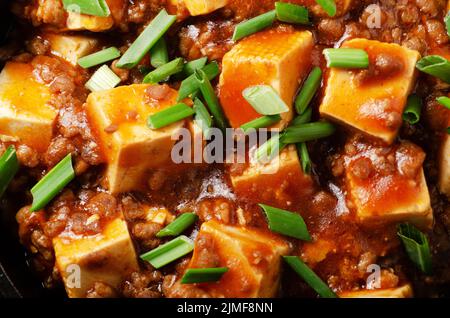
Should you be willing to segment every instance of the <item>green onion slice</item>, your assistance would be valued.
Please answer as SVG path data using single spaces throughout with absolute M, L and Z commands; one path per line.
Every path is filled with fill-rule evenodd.
M 259 204 L 267 216 L 269 228 L 272 231 L 283 235 L 295 238 L 306 241 L 310 241 L 311 237 L 308 231 L 305 223 L 303 219 L 299 214 L 280 209 L 263 204 Z
M 296 116 L 291 123 L 290 126 L 293 127 L 302 125 L 311 121 L 312 115 L 312 109 L 311 107 L 307 107 L 305 111 L 300 115 Z
M 284 22 L 288 23 L 305 24 L 310 24 L 309 17 L 309 13 L 306 7 L 294 4 L 282 2 L 276 2 L 275 7 L 278 20 Z
M 424 57 L 416 63 L 416 68 L 425 73 L 436 77 L 442 80 L 447 83 L 450 83 L 450 61 L 443 57 L 438 55 L 431 55 Z
M 314 67 L 308 76 L 299 93 L 295 101 L 296 110 L 298 114 L 303 114 L 306 109 L 320 86 L 322 78 L 322 70 L 318 67 Z
M 237 41 L 243 38 L 262 30 L 272 25 L 276 18 L 276 12 L 277 11 L 273 10 L 258 16 L 246 21 L 240 23 L 236 25 L 232 39 L 233 41 Z
M 314 140 L 327 137 L 331 135 L 336 131 L 335 126 L 330 123 L 326 122 L 315 122 L 311 123 L 307 123 L 302 125 L 297 126 L 293 126 L 286 128 L 283 135 L 280 139 L 281 142 L 287 144 L 303 142 Z
M 311 161 L 310 158 L 306 143 L 304 142 L 297 144 L 297 150 L 300 156 L 302 169 L 305 174 L 310 174 L 312 169 Z
M 170 76 L 174 74 L 178 73 L 182 71 L 184 66 L 184 62 L 183 58 L 176 58 L 170 62 L 163 65 L 154 70 L 146 75 L 143 80 L 143 83 L 153 83 L 155 84 L 165 80 Z
M 78 63 L 81 67 L 85 68 L 89 68 L 115 59 L 119 57 L 120 55 L 120 51 L 115 47 L 112 47 L 105 49 L 89 55 L 82 57 L 78 59 Z
M 194 213 L 184 213 L 179 216 L 172 222 L 168 225 L 159 231 L 156 235 L 156 237 L 160 238 L 168 236 L 175 236 L 179 235 L 183 232 L 193 224 L 195 223 L 198 218 L 196 214 Z
M 295 256 L 283 256 L 283 258 L 298 275 L 303 278 L 304 281 L 318 293 L 320 297 L 325 298 L 337 298 L 337 296 L 322 279 L 309 268 L 299 257 Z
M 69 154 L 63 159 L 46 174 L 31 190 L 33 198 L 33 202 L 30 211 L 34 212 L 39 210 L 46 206 L 63 188 L 75 178 L 75 173 L 72 164 L 72 158 L 71 154 Z
M 244 132 L 246 132 L 250 129 L 257 129 L 269 127 L 277 123 L 281 120 L 281 116 L 277 114 L 275 115 L 268 115 L 260 117 L 244 124 L 240 127 Z
M 270 161 L 278 155 L 286 145 L 280 141 L 282 135 L 278 134 L 269 139 L 256 150 L 254 156 L 256 160 L 256 161 L 265 163 Z
M 207 139 L 210 137 L 210 134 L 212 126 L 212 119 L 207 109 L 200 99 L 196 98 L 195 97 L 193 108 L 195 112 L 194 121 L 202 130 L 204 138 Z
M 194 75 L 198 82 L 198 86 L 207 105 L 211 114 L 212 114 L 214 121 L 219 128 L 223 131 L 227 128 L 227 121 L 223 112 L 220 104 L 212 86 L 205 72 L 201 70 L 196 70 Z
M 111 89 L 117 86 L 121 81 L 121 80 L 107 65 L 103 65 L 98 69 L 86 83 L 84 86 L 93 92 Z
M 334 0 L 315 0 L 330 17 L 334 17 L 336 15 L 337 11 L 336 4 Z
M 266 115 L 274 115 L 283 113 L 289 111 L 289 108 L 274 89 L 270 86 L 266 85 L 254 85 L 256 86 L 251 86 L 245 89 L 242 93 L 243 96 L 259 114 Z
M 63 0 L 63 5 L 65 10 L 69 12 L 79 13 L 93 16 L 106 17 L 110 16 L 110 10 L 105 0 Z
M 401 239 L 408 255 L 412 262 L 423 272 L 427 274 L 430 274 L 432 270 L 431 254 L 429 245 L 428 240 L 425 234 L 420 231 L 412 225 L 405 223 L 399 225 L 397 234 Z
M 449 133 L 450 135 L 450 127 L 447 127 L 447 131 L 446 129 L 448 135 Z
M 193 268 L 187 269 L 181 280 L 181 284 L 191 284 L 200 283 L 215 282 L 220 280 L 224 274 L 228 271 L 228 267 L 219 267 L 215 268 Z
M 450 98 L 445 96 L 442 96 L 435 99 L 442 105 L 448 109 L 450 109 Z
M 199 85 L 194 73 L 192 75 L 183 80 L 179 89 L 179 93 L 177 101 L 180 101 L 192 94 L 198 91 Z M 207 77 L 210 81 L 214 79 L 220 72 L 217 62 L 214 61 L 200 69 L 207 75 Z
M 445 24 L 446 26 L 447 34 L 450 38 L 450 11 L 448 11 L 444 19 Z
M 403 113 L 403 120 L 407 122 L 412 125 L 413 125 L 419 122 L 421 113 L 422 103 L 420 97 L 414 94 L 408 97 L 407 104 Z
M 159 129 L 167 126 L 192 115 L 195 113 L 193 109 L 187 105 L 183 103 L 179 103 L 170 107 L 169 107 L 149 116 L 147 122 L 148 126 L 153 129 Z
M 196 70 L 201 69 L 205 66 L 208 60 L 208 58 L 207 57 L 203 57 L 198 59 L 187 62 L 184 66 L 183 70 L 183 74 L 187 77 L 195 73 Z
M 140 258 L 145 261 L 148 261 L 154 268 L 158 269 L 188 254 L 194 249 L 194 245 L 191 239 L 183 235 L 178 237 L 148 252 L 141 255 Z
M 155 68 L 157 68 L 168 63 L 169 59 L 166 41 L 165 41 L 164 37 L 161 37 L 154 45 L 150 50 L 150 64 Z
M 361 49 L 347 48 L 330 48 L 323 50 L 324 54 L 327 61 L 327 67 L 344 68 L 348 68 L 352 69 L 357 68 L 369 68 L 369 57 L 366 51 Z
M 121 68 L 130 69 L 134 67 L 141 61 L 144 56 L 156 43 L 166 32 L 170 27 L 176 20 L 176 16 L 168 14 L 164 8 L 152 21 L 138 37 L 121 58 L 116 65 L 117 67 Z
M 19 163 L 16 154 L 15 148 L 11 144 L 6 150 L 0 158 L 0 199 L 8 187 L 8 186 L 11 181 L 19 169 Z

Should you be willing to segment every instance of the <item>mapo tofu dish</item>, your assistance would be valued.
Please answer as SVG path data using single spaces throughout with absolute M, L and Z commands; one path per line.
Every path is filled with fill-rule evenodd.
M 0 36 L 0 186 L 1 212 L 16 215 L 14 227 L 33 271 L 45 288 L 65 290 L 68 297 L 193 298 L 201 297 L 264 298 L 284 297 L 395 298 L 450 296 L 450 23 L 450 1 L 442 0 L 77 0 L 14 0 L 4 4 L 11 21 Z

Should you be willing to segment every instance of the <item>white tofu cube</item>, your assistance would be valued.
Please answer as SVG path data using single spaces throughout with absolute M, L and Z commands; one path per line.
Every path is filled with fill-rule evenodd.
M 413 291 L 411 285 L 407 284 L 402 286 L 394 288 L 383 289 L 365 290 L 353 291 L 343 292 L 339 294 L 339 298 L 409 298 L 413 297 Z
M 264 232 L 259 230 L 242 227 L 228 226 L 215 221 L 204 222 L 196 239 L 194 252 L 188 268 L 215 267 L 225 267 L 229 269 L 218 283 L 202 284 L 201 288 L 208 292 L 212 297 L 237 297 L 241 298 L 272 297 L 276 296 L 279 284 L 281 256 L 286 255 L 290 250 L 289 245 L 284 241 L 270 232 Z
M 402 165 L 407 162 L 415 160 L 424 153 L 417 147 L 420 152 L 403 152 L 399 151 L 401 144 L 385 149 L 360 142 L 357 146 L 358 151 L 357 155 L 350 155 L 345 158 L 346 167 L 345 171 L 348 193 L 354 205 L 358 219 L 363 223 L 411 222 L 422 228 L 431 228 L 433 221 L 433 216 L 428 189 L 422 167 L 418 168 L 416 175 L 402 173 Z M 393 162 L 389 162 L 392 158 Z
M 216 10 L 224 7 L 228 4 L 229 0 L 184 0 L 184 3 L 188 10 L 191 15 L 194 16 L 203 15 L 208 14 Z
M 327 79 L 325 94 L 320 109 L 321 114 L 346 126 L 357 129 L 371 136 L 381 139 L 387 143 L 392 143 L 397 135 L 399 129 L 402 124 L 402 115 L 409 94 L 414 86 L 417 73 L 415 66 L 420 57 L 418 52 L 400 46 L 396 44 L 385 43 L 363 39 L 355 39 L 344 42 L 342 47 L 361 49 L 365 50 L 369 56 L 370 66 L 368 70 L 353 70 L 337 68 L 330 68 Z
M 73 65 L 77 65 L 78 59 L 82 57 L 90 54 L 94 52 L 98 44 L 98 40 L 92 37 L 81 35 L 48 34 L 43 37 L 49 41 L 52 54 L 61 58 L 67 61 Z
M 54 121 L 57 115 L 57 110 L 50 105 L 51 94 L 49 89 L 46 85 L 35 80 L 33 73 L 33 68 L 31 64 L 27 64 L 15 62 L 8 62 L 3 69 L 0 75 L 0 134 L 8 136 L 40 152 L 44 152 L 47 148 L 52 138 Z
M 176 140 L 172 140 L 172 136 L 178 135 L 179 131 L 185 124 L 184 120 L 172 124 L 163 128 L 154 130 L 149 128 L 146 123 L 148 116 L 166 108 L 176 104 L 177 92 L 171 89 L 164 100 L 155 100 L 146 95 L 146 89 L 151 85 L 143 84 L 136 84 L 128 86 L 122 86 L 109 90 L 91 93 L 88 97 L 86 106 L 89 120 L 98 138 L 98 141 L 107 162 L 105 185 L 112 194 L 147 188 L 148 172 L 152 169 L 160 168 L 171 163 L 171 150 Z
M 308 175 L 303 173 L 295 146 L 291 145 L 281 151 L 280 154 L 267 164 L 256 161 L 250 162 L 242 173 L 231 172 L 230 176 L 234 191 L 239 197 L 244 198 L 253 202 L 288 208 L 289 204 L 304 197 L 306 199 L 314 190 L 314 184 L 312 178 Z
M 280 96 L 289 107 L 290 111 L 282 114 L 282 121 L 275 125 L 276 128 L 284 128 L 293 117 L 293 100 L 301 82 L 309 72 L 313 42 L 312 32 L 306 31 L 295 31 L 283 29 L 270 29 L 255 34 L 242 40 L 231 49 L 223 58 L 222 69 L 219 86 L 219 98 L 224 111 L 232 127 L 237 128 L 243 124 L 255 119 L 261 117 L 245 99 L 242 95 L 243 90 L 253 85 L 270 85 Z
M 120 217 L 108 223 L 100 235 L 82 237 L 64 236 L 64 233 L 53 239 L 53 243 L 55 251 L 56 265 L 63 279 L 67 293 L 70 298 L 80 298 L 85 297 L 87 292 L 93 287 L 95 282 L 100 282 L 105 283 L 112 287 L 117 289 L 127 276 L 139 269 L 136 255 L 133 244 L 129 235 L 127 224 Z

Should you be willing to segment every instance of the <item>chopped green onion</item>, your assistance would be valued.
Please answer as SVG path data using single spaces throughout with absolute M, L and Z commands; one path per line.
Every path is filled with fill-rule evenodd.
M 303 219 L 299 214 L 280 209 L 263 204 L 259 204 L 267 216 L 269 228 L 272 231 L 283 235 L 307 241 L 311 241 L 311 237 L 308 231 L 305 223 Z
M 121 58 L 116 65 L 117 67 L 121 68 L 130 69 L 136 66 L 149 51 L 164 34 L 176 20 L 176 16 L 167 14 L 166 10 L 163 9 L 152 21 L 138 37 Z
M 196 70 L 201 69 L 205 66 L 208 60 L 208 58 L 207 57 L 203 57 L 192 61 L 187 62 L 184 66 L 183 70 L 183 74 L 187 77 L 193 74 Z
M 19 169 L 19 163 L 17 158 L 15 148 L 10 145 L 0 158 L 0 199 L 8 187 L 8 186 L 11 181 Z
M 262 30 L 272 25 L 276 18 L 276 12 L 277 11 L 273 10 L 258 16 L 246 21 L 239 23 L 235 28 L 232 39 L 233 41 L 237 41 L 243 38 Z
M 308 9 L 303 6 L 288 3 L 280 2 L 276 2 L 275 7 L 278 20 L 284 22 L 289 23 L 306 24 L 310 24 Z
M 261 162 L 267 162 L 271 160 L 277 156 L 286 145 L 280 141 L 281 136 L 282 135 L 278 134 L 272 137 L 263 144 L 259 146 L 254 155 L 256 161 Z
M 183 70 L 184 62 L 183 58 L 176 58 L 170 62 L 163 65 L 154 70 L 146 75 L 143 80 L 143 83 L 158 83 L 165 80 L 166 79 L 170 76 L 177 73 L 181 72 Z
M 147 122 L 148 126 L 153 129 L 158 129 L 167 126 L 192 115 L 195 113 L 193 109 L 187 105 L 183 103 L 178 104 L 174 105 L 158 112 L 149 116 Z
M 347 48 L 330 48 L 324 50 L 324 54 L 327 61 L 327 67 L 346 68 L 369 68 L 369 57 L 366 51 L 361 49 Z
M 195 97 L 193 108 L 195 112 L 194 121 L 198 126 L 202 129 L 203 135 L 206 139 L 208 139 L 210 135 L 210 131 L 212 127 L 212 118 L 204 104 L 202 103 L 200 99 L 196 98 Z
M 416 63 L 416 68 L 425 73 L 436 77 L 442 80 L 447 83 L 450 83 L 450 61 L 443 57 L 438 55 L 431 55 L 424 57 Z
M 82 0 L 63 0 L 63 5 L 65 10 L 69 12 L 79 13 L 93 16 L 106 17 L 110 16 L 110 10 L 105 0 L 88 0 L 90 1 Z
M 442 105 L 448 109 L 450 109 L 450 98 L 445 96 L 442 96 L 435 99 Z
M 311 121 L 312 115 L 312 109 L 311 107 L 307 107 L 305 111 L 300 115 L 296 116 L 293 120 L 290 125 L 292 127 L 302 125 Z
M 164 37 L 161 37 L 154 45 L 150 50 L 150 64 L 155 68 L 157 68 L 168 63 L 169 59 L 166 41 L 165 41 Z
M 302 169 L 305 174 L 310 174 L 312 169 L 311 163 L 307 146 L 305 142 L 302 142 L 297 144 L 297 150 L 300 156 Z
M 336 5 L 334 0 L 316 0 L 316 4 L 317 2 L 322 8 L 330 17 L 334 17 L 336 15 L 337 11 Z
M 212 86 L 205 72 L 201 70 L 196 70 L 194 75 L 198 82 L 198 85 L 202 94 L 202 95 L 217 126 L 223 131 L 227 128 L 227 122 L 222 110 L 221 106 L 216 95 Z
M 450 11 L 448 11 L 444 19 L 445 24 L 446 26 L 447 34 L 450 38 Z
M 182 235 L 140 256 L 141 259 L 148 262 L 156 269 L 158 269 L 188 254 L 194 249 L 194 245 L 191 239 L 183 235 Z
M 86 83 L 84 86 L 93 92 L 111 89 L 117 86 L 121 81 L 121 80 L 107 65 L 103 65 L 98 69 Z
M 407 122 L 412 125 L 416 124 L 420 121 L 421 109 L 422 105 L 421 98 L 414 94 L 408 97 L 407 104 L 403 113 L 403 120 Z
M 446 129 L 448 135 L 449 133 L 450 135 L 450 127 L 447 127 L 447 131 Z
M 69 154 L 63 159 L 46 174 L 31 190 L 33 197 L 33 202 L 30 211 L 34 212 L 39 210 L 46 206 L 61 190 L 75 178 L 75 173 L 72 164 L 72 158 L 71 154 Z
M 228 271 L 228 267 L 219 267 L 215 268 L 193 268 L 187 269 L 181 280 L 181 284 L 189 284 L 200 283 L 215 282 L 220 280 L 224 274 Z
M 401 239 L 408 255 L 412 262 L 423 272 L 427 274 L 430 274 L 432 270 L 431 255 L 429 244 L 426 235 L 420 231 L 412 225 L 405 223 L 399 225 L 397 234 Z
M 198 91 L 199 85 L 194 73 L 192 75 L 183 80 L 179 89 L 179 93 L 177 101 L 180 101 L 192 94 Z M 217 62 L 214 61 L 200 69 L 207 75 L 209 80 L 213 80 L 220 72 Z
M 281 142 L 287 144 L 303 142 L 314 140 L 327 137 L 331 135 L 335 132 L 335 126 L 330 123 L 326 122 L 314 122 L 312 123 L 307 123 L 302 125 L 289 127 L 285 130 L 283 135 L 280 139 Z
M 303 280 L 319 294 L 323 298 L 337 298 L 337 296 L 322 279 L 309 268 L 299 257 L 295 256 L 283 256 L 283 258 L 298 275 L 303 278 Z
M 297 97 L 295 103 L 296 110 L 298 114 L 303 114 L 306 109 L 320 86 L 322 77 L 322 70 L 318 67 L 314 67 L 310 73 L 309 73 L 308 77 L 304 83 L 302 88 Z
M 193 224 L 195 223 L 198 218 L 196 214 L 194 213 L 184 213 L 179 216 L 172 222 L 157 233 L 156 236 L 158 238 L 169 236 L 175 236 L 179 235 L 183 232 Z
M 289 108 L 274 89 L 270 86 L 266 85 L 254 85 L 256 86 L 251 86 L 243 90 L 242 94 L 243 96 L 259 114 L 266 115 L 274 115 L 290 111 Z
M 89 68 L 110 61 L 119 57 L 120 55 L 120 51 L 115 47 L 112 47 L 105 49 L 89 55 L 82 57 L 78 59 L 78 63 L 81 67 L 85 68 Z
M 244 132 L 246 132 L 250 129 L 257 129 L 269 127 L 275 124 L 281 120 L 281 116 L 277 114 L 275 115 L 268 115 L 260 117 L 244 124 L 240 127 Z

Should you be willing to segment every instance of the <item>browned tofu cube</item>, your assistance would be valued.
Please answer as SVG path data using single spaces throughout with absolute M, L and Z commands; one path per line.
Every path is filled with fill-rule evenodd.
M 369 135 L 380 139 L 388 143 L 392 143 L 396 137 L 399 129 L 402 124 L 402 115 L 409 94 L 414 86 L 417 72 L 415 66 L 420 57 L 418 52 L 397 45 L 364 39 L 354 39 L 345 42 L 341 47 L 363 49 L 368 53 L 370 62 L 369 70 L 353 70 L 337 68 L 331 68 L 327 76 L 325 94 L 320 109 L 321 114 L 344 125 L 361 131 Z
M 231 171 L 231 181 L 235 192 L 237 196 L 250 200 L 251 202 L 260 203 L 288 208 L 292 202 L 303 197 L 306 198 L 314 191 L 314 183 L 310 176 L 303 173 L 295 147 L 291 145 L 281 151 L 280 154 L 268 163 L 264 164 L 257 161 L 252 162 L 242 171 Z
M 411 285 L 407 284 L 402 286 L 394 288 L 382 289 L 367 290 L 351 291 L 343 292 L 339 294 L 339 297 L 344 298 L 409 298 L 413 297 L 413 291 Z
M 33 74 L 33 68 L 31 64 L 15 62 L 8 62 L 3 69 L 0 75 L 0 134 L 5 135 L 40 152 L 44 152 L 50 143 L 53 133 L 53 125 L 57 114 L 57 110 L 49 104 L 51 97 L 50 89 L 44 84 L 37 81 Z
M 127 224 L 121 218 L 117 218 L 106 225 L 102 233 L 97 235 L 82 237 L 70 236 L 65 236 L 64 233 L 53 239 L 53 243 L 55 251 L 56 265 L 63 279 L 68 296 L 72 298 L 80 298 L 85 297 L 87 292 L 93 287 L 95 282 L 101 282 L 106 284 L 113 288 L 117 289 L 127 276 L 139 269 L 136 255 L 133 244 L 128 231 Z
M 249 228 L 224 225 L 216 221 L 209 221 L 202 224 L 195 242 L 194 252 L 188 268 L 221 267 L 227 267 L 228 271 L 223 275 L 221 280 L 215 283 L 198 284 L 199 288 L 205 291 L 212 297 L 237 297 L 241 298 L 270 297 L 276 296 L 279 285 L 281 256 L 286 255 L 290 249 L 286 242 L 271 233 Z
M 178 133 L 185 124 L 184 120 L 180 121 L 159 129 L 150 129 L 146 124 L 148 116 L 175 104 L 178 93 L 170 88 L 165 100 L 156 100 L 147 96 L 146 89 L 151 85 L 143 84 L 136 84 L 128 86 L 123 86 L 104 91 L 94 92 L 89 95 L 86 106 L 89 120 L 98 139 L 99 144 L 107 161 L 106 186 L 111 193 L 118 193 L 141 189 L 146 187 L 148 172 L 152 169 L 160 168 L 172 163 L 171 156 L 171 151 L 176 140 L 172 140 L 172 136 Z
M 283 120 L 273 127 L 281 128 L 286 126 L 293 116 L 293 101 L 300 83 L 308 73 L 310 66 L 312 46 L 314 41 L 310 31 L 295 31 L 283 29 L 269 29 L 255 34 L 242 40 L 231 49 L 223 58 L 222 69 L 219 86 L 219 95 L 221 104 L 231 126 L 235 128 L 239 127 L 243 124 L 255 119 L 261 117 L 245 99 L 242 95 L 243 90 L 253 85 L 270 85 L 288 106 L 291 111 L 281 114 Z
M 430 228 L 434 219 L 430 202 L 430 198 L 422 166 L 425 155 L 419 147 L 409 142 L 404 142 L 389 147 L 377 146 L 362 142 L 357 142 L 353 144 L 354 153 L 347 155 L 344 159 L 346 167 L 345 174 L 348 192 L 359 219 L 362 223 L 393 222 L 411 222 L 422 228 Z

